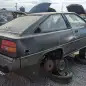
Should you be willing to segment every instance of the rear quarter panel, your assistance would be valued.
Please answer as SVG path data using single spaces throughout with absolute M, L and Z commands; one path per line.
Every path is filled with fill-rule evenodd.
M 18 49 L 18 54 L 22 56 L 21 59 L 22 57 L 22 65 L 25 64 L 29 64 L 27 65 L 31 64 L 35 64 L 39 62 L 43 57 L 44 54 L 50 51 L 61 48 L 62 48 L 65 56 L 67 54 L 74 51 L 75 49 L 75 43 L 73 42 L 75 39 L 73 33 L 71 29 L 68 29 L 66 30 L 57 31 L 48 33 L 37 34 L 31 35 L 27 38 L 19 40 L 18 43 L 19 46 L 18 47 L 19 51 Z M 28 53 L 25 52 L 28 50 Z

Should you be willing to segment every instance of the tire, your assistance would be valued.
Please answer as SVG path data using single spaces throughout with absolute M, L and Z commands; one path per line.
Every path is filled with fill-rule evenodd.
M 56 67 L 56 70 L 53 71 L 50 77 L 52 80 L 57 81 L 62 81 L 66 83 L 66 80 L 68 82 L 72 79 L 72 75 L 73 75 L 71 71 L 70 71 L 68 66 L 68 62 L 66 58 L 62 59 L 64 60 L 65 64 L 64 70 L 63 68 L 62 70 Z M 61 72 L 61 73 L 60 74 L 60 72 Z
M 84 49 L 80 49 L 79 52 L 79 58 L 82 59 L 86 59 L 86 48 L 82 48 Z
M 79 51 L 79 55 L 76 55 L 75 57 L 75 61 L 79 62 L 78 63 L 86 65 L 86 48 L 84 48 Z
M 75 61 L 80 64 L 86 65 L 86 59 L 80 58 L 79 55 L 76 55 L 75 57 Z
M 47 58 L 43 59 L 40 65 L 40 76 L 45 77 L 49 77 L 49 74 L 50 76 L 55 67 L 55 66 L 54 62 L 55 64 L 54 60 L 51 59 L 46 57 Z M 51 68 L 49 68 L 50 66 L 51 64 Z
M 68 83 L 71 82 L 73 74 L 71 73 L 73 72 L 69 72 L 67 76 L 66 77 L 64 76 L 60 76 L 53 74 L 50 76 L 50 79 L 56 82 L 64 83 Z

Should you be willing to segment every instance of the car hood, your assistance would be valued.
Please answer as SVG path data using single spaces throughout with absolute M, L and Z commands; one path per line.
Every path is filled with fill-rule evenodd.
M 39 4 L 33 7 L 29 12 L 30 13 L 36 13 L 43 12 L 47 12 L 49 8 L 49 6 L 52 4 L 50 3 L 43 3 Z
M 78 14 L 85 14 L 85 11 L 82 5 L 76 4 L 72 4 L 68 6 L 67 5 L 67 10 L 70 12 L 74 12 Z

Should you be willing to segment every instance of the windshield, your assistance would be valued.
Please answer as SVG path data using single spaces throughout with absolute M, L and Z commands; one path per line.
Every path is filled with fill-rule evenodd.
M 0 27 L 0 31 L 8 32 L 13 33 L 20 34 L 27 29 L 32 25 L 35 23 L 37 22 L 35 21 L 37 21 L 42 17 L 40 16 L 26 16 L 24 17 L 20 17 L 13 20 L 5 24 Z

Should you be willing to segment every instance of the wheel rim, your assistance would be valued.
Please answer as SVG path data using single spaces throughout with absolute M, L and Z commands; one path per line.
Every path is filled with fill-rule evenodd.
M 59 64 L 59 70 L 62 71 L 65 69 L 65 64 L 64 60 L 61 60 Z
M 56 66 L 56 69 L 58 70 L 56 70 L 59 75 L 64 76 L 68 75 L 69 74 L 65 71 L 66 67 L 66 64 L 64 60 L 60 60 Z
M 65 69 L 65 65 L 66 65 L 64 60 L 61 60 L 56 62 L 56 66 L 57 70 L 62 71 Z
M 46 62 L 45 60 L 44 67 L 45 71 L 50 72 L 51 70 L 52 72 L 54 68 L 54 64 L 53 60 L 47 60 Z

